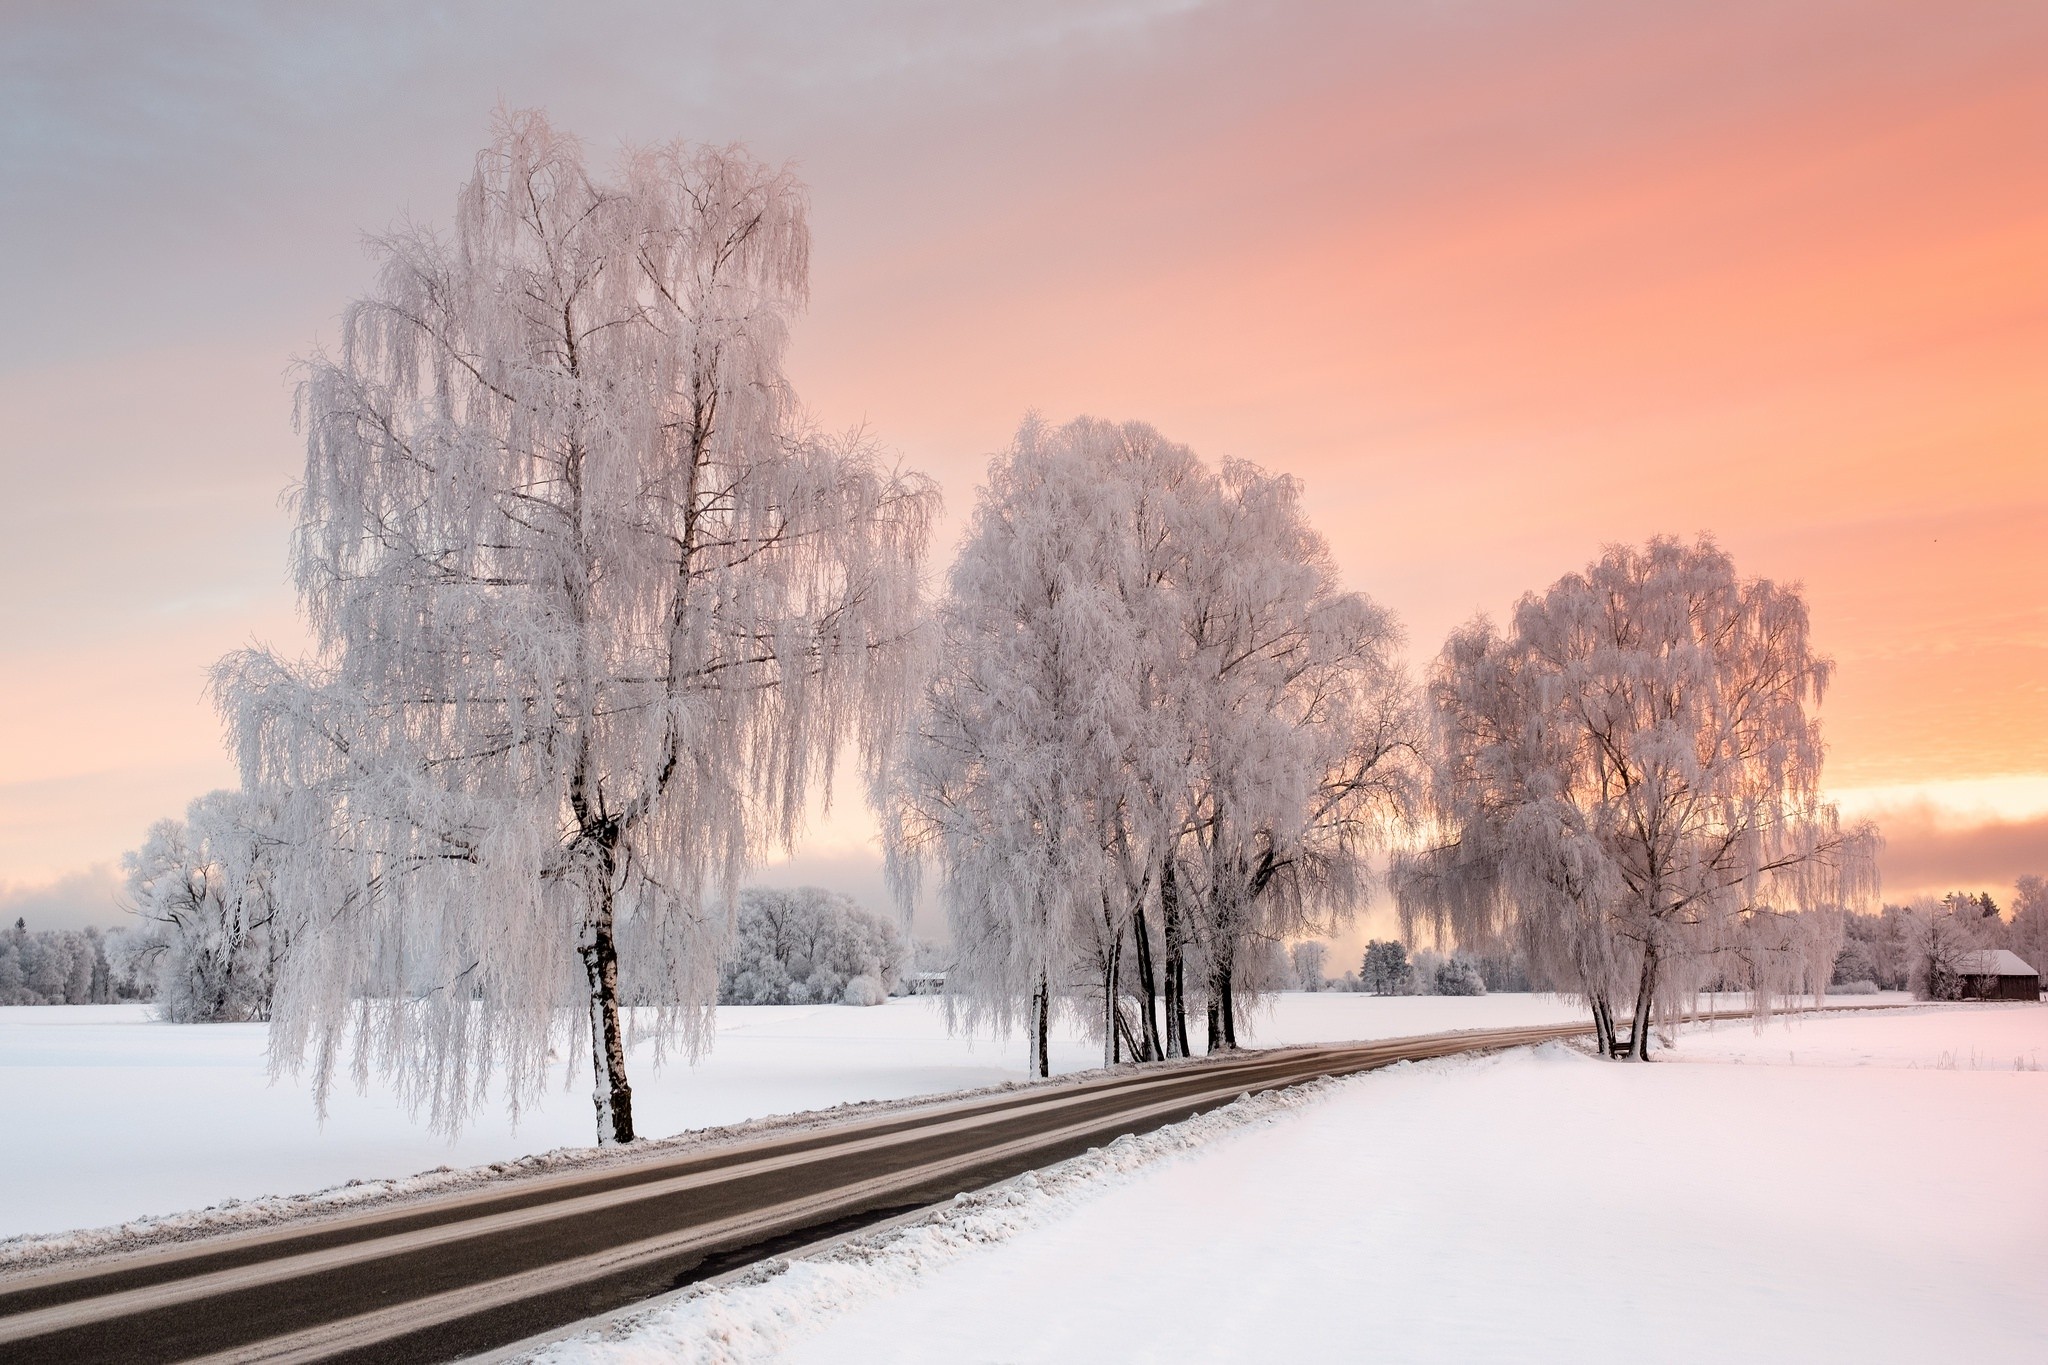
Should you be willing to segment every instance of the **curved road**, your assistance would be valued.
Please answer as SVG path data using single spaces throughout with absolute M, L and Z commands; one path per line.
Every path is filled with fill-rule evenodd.
M 762 1257 L 917 1208 L 1202 1112 L 1254 1091 L 1457 1053 L 1519 1046 L 1590 1033 L 1590 1024 L 1472 1031 L 1365 1043 L 1251 1052 L 932 1105 L 847 1123 L 592 1171 L 517 1181 L 379 1211 L 174 1245 L 120 1258 L 0 1279 L 0 1360 L 19 1365 L 43 1362 L 304 1361 L 435 1362 L 471 1355 L 661 1294 Z

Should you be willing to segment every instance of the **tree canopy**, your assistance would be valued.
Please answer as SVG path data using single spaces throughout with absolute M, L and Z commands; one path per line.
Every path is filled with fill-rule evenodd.
M 1238 1016 L 1259 991 L 1287 979 L 1281 941 L 1349 911 L 1367 877 L 1366 856 L 1406 810 L 1412 735 L 1393 619 L 1364 595 L 1341 588 L 1324 542 L 1305 521 L 1298 484 L 1237 461 L 1215 470 L 1147 426 L 1082 419 L 1057 428 L 1028 419 L 1010 450 L 995 460 L 941 604 L 931 676 L 889 784 L 889 845 L 900 874 L 935 861 L 957 951 L 947 988 L 971 1016 L 1027 1025 L 1041 1068 L 1047 1011 L 1063 1000 L 1095 1024 L 1108 1060 L 1187 1053 L 1189 1002 L 1208 1006 L 1211 1046 L 1234 1046 Z

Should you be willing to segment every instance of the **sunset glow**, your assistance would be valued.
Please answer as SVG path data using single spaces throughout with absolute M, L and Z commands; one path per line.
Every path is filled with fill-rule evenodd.
M 9 18 L 7 136 L 4 286 L 19 327 L 0 347 L 5 662 L 0 687 L 0 909 L 110 919 L 111 869 L 152 819 L 233 778 L 204 689 L 207 665 L 250 639 L 295 642 L 280 493 L 299 471 L 289 372 L 366 280 L 359 231 L 444 214 L 496 101 L 541 106 L 599 150 L 623 141 L 735 139 L 798 168 L 812 190 L 812 300 L 791 352 L 794 384 L 824 427 L 857 425 L 944 484 L 943 570 L 985 464 L 1027 411 L 1147 421 L 1213 460 L 1237 455 L 1298 476 L 1347 579 L 1400 614 L 1419 670 L 1452 627 L 1586 564 L 1605 543 L 1711 532 L 1747 573 L 1804 583 L 1819 644 L 1839 665 L 1825 708 L 1829 785 L 1886 829 L 1886 899 L 1964 887 L 2005 897 L 2019 874 L 2048 871 L 2048 90 L 2048 8 L 2004 5 L 1418 6 L 1054 6 L 1030 21 L 916 15 L 748 30 L 711 63 L 680 19 L 537 24 L 456 49 L 441 33 L 277 19 L 230 35 L 139 23 L 90 38 L 46 15 Z M 865 817 L 843 806 L 797 858 L 874 864 Z M 229 37 L 247 59 L 212 83 L 177 76 L 165 55 Z M 336 72 L 322 54 L 344 32 L 382 52 L 373 74 Z

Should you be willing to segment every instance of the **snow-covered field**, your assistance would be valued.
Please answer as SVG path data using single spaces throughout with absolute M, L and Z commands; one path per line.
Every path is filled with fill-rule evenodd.
M 0 1007 L 0 1170 L 11 1173 L 0 1206 L 0 1236 L 98 1226 L 236 1200 L 299 1194 L 347 1182 L 389 1180 L 444 1166 L 476 1166 L 591 1142 L 588 1063 L 578 1058 L 557 1088 L 514 1129 L 501 1112 L 486 1111 L 452 1144 L 413 1122 L 387 1089 L 338 1086 L 323 1129 L 304 1083 L 267 1078 L 264 1025 L 170 1025 L 152 1021 L 144 1006 Z M 658 1073 L 644 1047 L 633 1058 L 640 1132 L 656 1136 L 857 1101 L 896 1099 L 1025 1079 L 1023 1040 L 949 1036 L 936 1001 L 919 997 L 876 1007 L 738 1007 L 719 1010 L 715 1048 L 695 1068 L 674 1059 Z M 1257 1024 L 1252 1041 L 1264 1045 L 1385 1037 L 1581 1017 L 1551 996 L 1511 995 L 1474 998 L 1288 994 Z M 1098 1048 L 1069 1034 L 1053 1041 L 1054 1068 L 1070 1072 L 1099 1064 Z
M 557 1365 L 697 1360 L 823 1362 L 1235 1362 L 1243 1360 L 1589 1361 L 2042 1359 L 2048 1352 L 2048 1047 L 2048 1007 L 2016 1004 L 1779 1021 L 1762 1032 L 1729 1023 L 1685 1036 L 1663 1065 L 1620 1067 L 1560 1046 L 1402 1067 L 1234 1107 L 962 1201 L 951 1216 L 877 1236 L 763 1282 L 730 1285 L 652 1312 L 621 1340 L 571 1340 L 545 1353 Z

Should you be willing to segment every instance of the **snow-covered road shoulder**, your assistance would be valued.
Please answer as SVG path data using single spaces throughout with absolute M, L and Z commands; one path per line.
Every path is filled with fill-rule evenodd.
M 603 1329 L 592 1329 L 513 1357 L 540 1365 L 634 1365 L 679 1361 L 743 1362 L 779 1359 L 789 1345 L 825 1327 L 848 1309 L 917 1287 L 923 1277 L 956 1260 L 1050 1223 L 1163 1164 L 1199 1152 L 1255 1126 L 1275 1123 L 1319 1100 L 1342 1080 L 1323 1080 L 1282 1090 L 1259 1092 L 1211 1112 L 1141 1135 L 1127 1135 L 1083 1155 L 956 1198 L 944 1207 L 834 1241 L 812 1255 L 770 1260 L 683 1293 L 657 1306 L 613 1318 Z M 1468 1061 L 1462 1058 L 1421 1064 L 1430 1067 L 1456 1066 Z

